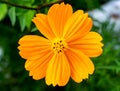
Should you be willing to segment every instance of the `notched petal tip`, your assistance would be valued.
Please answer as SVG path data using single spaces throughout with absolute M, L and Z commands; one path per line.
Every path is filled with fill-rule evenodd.
M 66 50 L 66 54 L 68 59 L 70 63 L 71 69 L 71 77 L 75 82 L 80 83 L 83 79 L 87 79 L 89 76 L 89 74 L 93 74 L 94 70 L 94 65 L 90 59 L 88 58 L 90 57 L 88 57 L 83 53 L 80 51 L 72 49 L 71 49 L 67 51 Z
M 103 50 L 104 49 L 100 48 L 99 52 L 96 56 L 96 57 L 100 56 L 103 52 Z
M 38 22 L 37 17 L 34 17 L 32 20 L 32 22 L 36 24 L 37 20 Z
M 48 11 L 48 15 L 49 14 L 52 12 L 55 12 L 52 10 L 56 10 L 54 9 L 58 8 L 59 4 L 56 4 L 52 5 Z
M 97 32 L 93 32 L 94 34 L 94 36 L 95 34 L 97 38 L 100 39 L 101 42 L 103 40 L 102 36 L 98 33 Z
M 60 5 L 64 7 L 65 6 L 67 6 L 71 8 L 73 7 L 69 4 L 67 3 L 66 5 L 63 1 L 61 4 L 58 5 Z
M 100 40 L 101 42 L 103 40 L 102 36 L 98 33 L 94 32 L 96 34 L 96 38 Z
M 82 10 L 78 10 L 73 14 L 79 15 L 83 15 L 83 14 L 86 15 L 88 14 L 86 13 L 84 14 L 84 11 Z
M 71 73 L 70 68 L 68 61 L 66 57 L 63 53 L 58 54 L 54 55 L 50 62 L 49 63 L 46 74 L 46 79 L 45 80 L 47 84 L 47 85 L 51 85 L 52 84 L 54 86 L 58 85 L 59 86 L 65 86 L 69 80 L 70 76 Z
M 105 45 L 101 42 L 100 41 L 100 46 L 103 47 Z
M 65 5 L 65 3 L 63 2 L 59 5 Z
M 24 36 L 21 38 L 19 39 L 18 43 L 20 46 L 22 39 Z M 19 45 L 18 48 L 19 50 Z
M 93 25 L 93 20 L 89 17 L 88 16 L 89 25 L 91 26 L 90 31 Z
M 26 59 L 25 55 L 24 57 L 23 55 L 20 50 L 19 55 L 24 59 Z
M 20 50 L 20 46 L 19 46 L 16 48 Z M 19 43 L 19 42 L 18 41 L 18 43 Z
M 31 35 L 26 35 L 22 37 L 21 37 L 18 42 L 18 44 L 21 44 L 22 42 L 23 41 L 29 38 L 27 37 Z

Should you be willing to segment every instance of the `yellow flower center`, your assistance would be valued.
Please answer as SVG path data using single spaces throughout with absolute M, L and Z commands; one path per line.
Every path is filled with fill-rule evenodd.
M 61 52 L 65 52 L 63 51 L 67 48 L 67 44 L 64 39 L 56 38 L 52 41 L 52 48 L 55 52 L 60 53 Z

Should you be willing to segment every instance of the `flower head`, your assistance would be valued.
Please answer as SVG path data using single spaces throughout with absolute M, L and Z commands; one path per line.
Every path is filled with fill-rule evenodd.
M 100 48 L 104 45 L 101 43 L 102 38 L 98 33 L 94 32 L 90 32 L 92 26 L 92 22 L 91 18 L 89 18 L 87 13 L 85 13 L 81 10 L 77 10 L 77 11 L 73 13 L 72 8 L 69 4 L 66 4 L 63 3 L 59 4 L 55 4 L 52 6 L 50 8 L 47 15 L 43 14 L 36 14 L 36 17 L 33 18 L 33 22 L 34 22 L 38 29 L 46 38 L 40 36 L 34 35 L 27 35 L 21 38 L 19 41 L 20 46 L 17 48 L 21 51 L 18 53 L 22 56 L 21 57 L 27 60 L 25 64 L 25 66 L 26 70 L 30 71 L 29 74 L 31 76 L 36 80 L 40 79 L 45 78 L 47 85 L 53 84 L 53 86 L 62 86 L 66 85 L 70 78 L 71 77 L 74 81 L 79 83 L 80 82 L 84 79 L 88 78 L 89 74 L 93 74 L 94 70 L 94 66 L 91 60 L 90 61 L 90 57 L 95 57 L 99 56 L 102 52 L 102 48 Z

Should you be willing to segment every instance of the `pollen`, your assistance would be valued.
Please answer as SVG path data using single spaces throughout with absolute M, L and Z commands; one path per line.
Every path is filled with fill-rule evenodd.
M 53 50 L 58 53 L 63 52 L 65 52 L 63 51 L 67 48 L 67 44 L 64 39 L 56 38 L 52 41 L 52 50 Z

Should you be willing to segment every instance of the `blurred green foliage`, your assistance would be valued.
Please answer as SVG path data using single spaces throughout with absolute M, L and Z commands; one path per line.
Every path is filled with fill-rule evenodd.
M 120 57 L 120 36 L 119 38 L 120 31 L 114 31 L 113 26 L 114 28 L 114 23 L 108 30 L 109 21 L 107 21 L 103 23 L 101 23 L 101 27 L 93 26 L 93 27 L 92 31 L 96 31 L 100 33 L 103 37 L 103 41 L 104 45 L 103 49 L 104 49 L 103 53 L 100 57 L 96 58 L 92 58 L 96 68 L 94 74 L 90 76 L 90 78 L 86 80 L 85 80 L 81 83 L 76 83 L 72 80 L 70 80 L 68 84 L 64 87 L 57 87 L 47 86 L 44 81 L 44 79 L 36 81 L 32 79 L 33 78 L 28 76 L 28 72 L 24 69 L 24 64 L 25 60 L 24 60 L 19 56 L 17 47 L 19 38 L 27 34 L 38 34 L 38 32 L 33 23 L 32 24 L 32 19 L 36 13 L 41 12 L 46 13 L 48 9 L 48 7 L 43 8 L 39 10 L 31 10 L 15 7 L 5 4 L 1 3 L 2 0 L 0 0 L 0 91 L 58 91 L 58 89 L 61 91 L 120 91 L 120 62 L 119 55 Z M 73 7 L 74 11 L 78 9 L 82 9 L 86 11 L 93 9 L 98 8 L 104 3 L 108 1 L 109 0 L 65 0 L 66 3 L 70 3 Z M 37 7 L 38 5 L 42 5 L 46 3 L 50 3 L 58 0 L 5 0 L 12 3 L 31 7 Z

